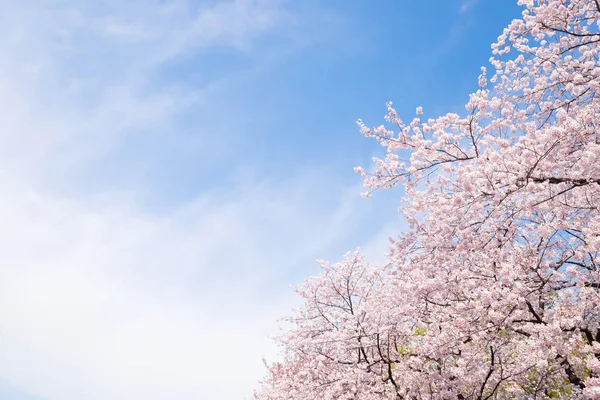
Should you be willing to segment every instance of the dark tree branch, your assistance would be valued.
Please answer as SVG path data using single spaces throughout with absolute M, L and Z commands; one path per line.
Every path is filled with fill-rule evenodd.
M 485 378 L 481 386 L 480 391 L 480 392 L 477 398 L 478 400 L 482 400 L 483 398 L 483 393 L 486 385 L 489 379 L 493 373 L 494 372 L 495 360 L 495 354 L 492 346 L 490 346 L 490 351 L 491 357 L 490 366 Z

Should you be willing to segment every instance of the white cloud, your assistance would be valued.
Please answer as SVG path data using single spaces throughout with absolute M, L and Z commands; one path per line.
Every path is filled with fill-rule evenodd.
M 323 210 L 316 202 L 306 201 L 306 194 L 319 189 L 310 178 L 271 186 L 256 184 L 260 191 L 242 189 L 233 196 L 207 195 L 168 215 L 157 216 L 139 211 L 120 199 L 104 204 L 81 204 L 78 200 L 56 197 L 2 178 L 3 195 L 0 200 L 0 217 L 5 228 L 0 231 L 0 339 L 0 378 L 46 399 L 191 399 L 204 398 L 238 399 L 247 394 L 263 374 L 261 360 L 264 355 L 273 360 L 276 351 L 267 336 L 276 332 L 276 319 L 287 312 L 294 300 L 279 277 L 304 264 L 310 265 L 317 254 L 325 252 L 340 236 L 332 233 L 356 229 L 350 221 L 355 206 L 347 203 L 345 194 Z M 295 185 L 293 190 L 285 191 L 285 185 Z
M 0 2 L 0 290 L 0 380 L 45 400 L 194 399 L 242 399 L 263 375 L 261 356 L 275 357 L 275 348 L 267 336 L 276 332 L 276 321 L 296 301 L 285 283 L 305 274 L 294 272 L 299 266 L 311 266 L 315 258 L 337 254 L 345 239 L 357 232 L 371 209 L 357 195 L 358 187 L 346 188 L 323 171 L 296 173 L 281 182 L 244 175 L 235 188 L 207 191 L 167 211 L 156 214 L 140 206 L 135 192 L 123 192 L 101 184 L 94 196 L 80 194 L 71 176 L 106 163 L 107 155 L 123 147 L 131 135 L 164 136 L 167 143 L 179 113 L 218 92 L 218 82 L 201 89 L 174 84 L 156 86 L 153 73 L 165 62 L 214 46 L 229 46 L 247 52 L 262 35 L 273 34 L 292 17 L 277 1 L 243 0 L 206 3 L 194 8 L 189 1 L 57 1 Z
M 250 49 L 254 41 L 262 36 L 276 32 L 288 19 L 287 13 L 280 8 L 277 1 L 239 0 L 200 3 L 197 7 L 185 0 L 159 1 L 128 1 L 108 0 L 89 2 L 48 0 L 36 2 L 3 1 L 0 5 L 0 138 L 0 158 L 11 167 L 31 176 L 49 167 L 45 177 L 63 174 L 102 158 L 117 148 L 130 136 L 143 134 L 148 136 L 168 132 L 175 117 L 210 98 L 219 87 L 219 80 L 211 81 L 203 87 L 161 83 L 157 85 L 157 76 L 165 62 L 196 54 L 214 46 Z

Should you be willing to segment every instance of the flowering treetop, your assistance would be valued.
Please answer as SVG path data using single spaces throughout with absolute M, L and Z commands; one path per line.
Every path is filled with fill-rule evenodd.
M 369 191 L 405 185 L 405 197 L 401 210 L 410 224 L 410 230 L 392 241 L 387 265 L 371 268 L 357 251 L 334 265 L 322 263 L 323 275 L 306 280 L 298 290 L 306 305 L 289 318 L 294 327 L 280 337 L 285 360 L 269 367 L 269 373 L 256 399 L 514 399 L 547 398 L 600 399 L 600 47 L 600 3 L 596 0 L 521 0 L 523 18 L 512 21 L 492 46 L 494 74 L 488 77 L 485 67 L 479 78 L 480 89 L 470 95 L 464 116 L 452 114 L 426 119 L 420 107 L 411 122 L 404 122 L 388 102 L 387 124 L 371 129 L 359 120 L 360 132 L 379 141 L 387 150 L 386 158 L 376 159 L 373 173 L 357 168 Z

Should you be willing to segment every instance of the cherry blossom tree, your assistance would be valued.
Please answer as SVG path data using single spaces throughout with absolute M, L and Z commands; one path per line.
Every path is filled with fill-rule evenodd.
M 336 264 L 321 263 L 323 274 L 306 280 L 297 290 L 306 303 L 288 319 L 293 326 L 278 338 L 283 348 L 283 361 L 269 366 L 269 373 L 255 397 L 260 400 L 369 399 L 600 399 L 600 2 L 596 0 L 520 0 L 522 18 L 512 21 L 492 46 L 491 77 L 483 67 L 478 90 L 470 96 L 464 116 L 453 114 L 427 119 L 419 107 L 413 120 L 405 124 L 389 102 L 387 124 L 371 129 L 359 120 L 360 132 L 380 142 L 387 150 L 384 158 L 374 160 L 374 169 L 356 169 L 364 178 L 368 196 L 378 190 L 405 187 L 401 211 L 410 224 L 409 231 L 391 240 L 387 265 L 371 267 L 357 251 Z

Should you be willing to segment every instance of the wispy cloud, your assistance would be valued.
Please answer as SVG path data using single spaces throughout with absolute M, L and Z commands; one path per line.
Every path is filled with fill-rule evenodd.
M 23 3 L 16 7 L 11 1 L 0 4 L 0 72 L 1 76 L 0 117 L 2 146 L 0 156 L 14 167 L 28 173 L 45 170 L 41 166 L 51 166 L 51 175 L 61 174 L 117 148 L 128 136 L 144 134 L 149 135 L 167 131 L 175 116 L 189 109 L 207 96 L 213 95 L 218 79 L 207 83 L 204 87 L 190 86 L 171 80 L 168 84 L 161 84 L 157 75 L 165 62 L 217 47 L 250 48 L 261 35 L 273 34 L 286 21 L 286 12 L 274 1 L 239 0 L 193 5 L 186 1 L 125 2 L 106 0 L 101 2 L 53 2 Z M 201 63 L 197 69 L 203 73 Z
M 465 13 L 477 4 L 479 0 L 464 0 L 461 4 L 460 9 L 459 9 L 461 13 Z
M 272 0 L 240 0 L 198 3 L 186 1 L 43 1 L 0 4 L 0 216 L 0 381 L 45 400 L 166 399 L 242 399 L 263 375 L 261 356 L 275 357 L 275 349 L 268 336 L 276 331 L 276 320 L 295 302 L 285 283 L 297 281 L 299 266 L 312 265 L 314 258 L 337 254 L 344 239 L 359 232 L 369 210 L 356 194 L 360 189 L 336 181 L 324 169 L 315 173 L 300 169 L 281 179 L 258 178 L 248 172 L 214 171 L 218 181 L 234 180 L 235 185 L 215 185 L 157 213 L 141 205 L 135 188 L 124 190 L 101 181 L 114 153 L 126 152 L 125 158 L 139 157 L 131 143 L 155 141 L 157 147 L 176 142 L 197 158 L 200 169 L 203 158 L 213 156 L 220 135 L 232 137 L 233 130 L 219 131 L 220 119 L 200 107 L 220 96 L 219 84 L 233 78 L 223 73 L 200 87 L 162 76 L 163 65 L 221 47 L 245 54 L 259 46 L 262 38 L 279 35 L 295 18 L 282 2 Z M 196 111 L 207 117 L 195 139 L 184 140 L 176 134 L 180 115 Z M 90 193 L 80 193 L 81 180 L 95 187 Z M 204 72 L 201 58 L 196 63 L 200 73 Z M 244 168 L 232 162 L 232 171 Z
M 252 182 L 263 190 L 242 190 L 234 196 L 205 195 L 168 215 L 158 216 L 141 212 L 120 199 L 104 204 L 82 204 L 76 200 L 51 196 L 2 178 L 5 191 L 0 201 L 1 216 L 5 227 L 1 232 L 0 280 L 0 377 L 45 399 L 91 399 L 242 398 L 262 375 L 261 356 L 275 357 L 274 349 L 267 336 L 276 331 L 275 321 L 293 303 L 283 284 L 277 290 L 265 290 L 293 268 L 312 261 L 314 254 L 322 253 L 338 238 L 331 233 L 357 228 L 348 222 L 355 206 L 344 204 L 345 195 L 330 204 L 332 209 L 311 208 L 318 204 L 304 201 L 306 194 L 318 189 L 307 178 L 273 186 Z M 286 185 L 294 186 L 285 195 L 280 190 Z

